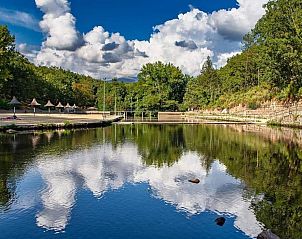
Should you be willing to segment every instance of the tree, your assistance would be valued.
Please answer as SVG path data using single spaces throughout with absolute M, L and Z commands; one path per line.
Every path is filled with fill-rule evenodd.
M 187 78 L 181 71 L 178 67 L 176 67 L 170 63 L 169 64 L 165 64 L 161 62 L 157 62 L 155 63 L 149 63 L 143 66 L 138 76 L 137 91 L 137 98 L 140 100 L 138 105 L 140 110 L 159 111 L 172 111 L 179 110 L 183 101 L 183 99 L 187 82 Z
M 269 69 L 265 72 L 273 85 L 281 89 L 287 88 L 287 98 L 291 100 L 296 100 L 299 89 L 302 85 L 302 5 L 301 0 L 278 0 L 276 1 L 270 1 L 265 5 L 266 13 L 258 22 L 254 30 L 253 29 L 254 38 L 259 45 L 263 46 L 262 57 L 267 60 L 265 61 Z
M 202 67 L 201 74 L 194 79 L 190 80 L 188 84 L 187 90 L 185 96 L 185 105 L 189 108 L 206 108 L 209 104 L 214 102 L 218 98 L 221 93 L 220 84 L 220 80 L 216 70 L 214 68 L 210 57 L 208 57 L 206 61 Z
M 122 82 L 120 82 L 116 79 L 112 79 L 114 80 L 105 83 L 105 82 L 101 81 L 99 84 L 97 96 L 98 100 L 98 104 L 97 105 L 99 109 L 99 110 L 103 110 L 104 96 L 104 86 L 105 88 L 105 110 L 116 111 L 114 110 L 121 111 L 128 110 L 129 106 L 129 102 L 125 100 L 128 93 L 126 85 L 126 83 Z
M 12 78 L 12 77 L 8 69 L 8 63 L 10 62 L 10 58 L 11 58 L 14 51 L 14 46 L 15 48 L 14 42 L 14 38 L 10 33 L 7 27 L 5 26 L 1 26 L 0 24 L 0 97 L 5 97 L 3 88 L 7 81 Z

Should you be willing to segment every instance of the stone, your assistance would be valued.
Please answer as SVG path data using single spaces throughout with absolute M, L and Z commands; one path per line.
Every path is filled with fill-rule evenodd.
M 220 217 L 216 219 L 215 220 L 216 224 L 220 226 L 223 226 L 225 223 L 226 219 L 224 217 Z
M 190 182 L 196 184 L 200 183 L 200 180 L 196 178 L 197 179 L 193 179 L 187 180 Z
M 265 230 L 261 232 L 257 237 L 257 239 L 280 239 L 278 236 L 271 232 L 271 230 Z

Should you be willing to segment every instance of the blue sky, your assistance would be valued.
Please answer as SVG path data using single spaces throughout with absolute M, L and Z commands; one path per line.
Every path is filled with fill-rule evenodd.
M 199 74 L 203 63 L 209 55 L 217 68 L 224 66 L 229 58 L 241 52 L 241 45 L 242 37 L 250 31 L 265 12 L 263 5 L 269 0 L 151 0 L 57 0 L 0 0 L 0 24 L 7 24 L 12 33 L 16 36 L 17 49 L 32 62 L 38 65 L 55 66 L 97 78 L 135 78 L 143 64 L 160 61 L 178 66 L 184 73 L 195 76 Z
M 152 27 L 174 18 L 180 13 L 184 13 L 188 11 L 191 5 L 208 13 L 220 9 L 226 9 L 237 6 L 236 0 L 159 0 L 114 0 L 71 0 L 71 8 L 72 14 L 76 17 L 77 21 L 76 25 L 79 31 L 84 33 L 90 31 L 95 25 L 102 25 L 108 32 L 120 32 L 127 39 L 131 39 L 148 40 L 152 32 Z M 0 8 L 18 11 L 25 12 L 33 16 L 37 21 L 41 19 L 43 15 L 41 11 L 37 8 L 34 0 L 2 0 L 0 3 Z M 0 24 L 4 24 L 8 25 L 12 33 L 16 35 L 17 43 L 26 42 L 30 44 L 39 44 L 43 39 L 43 35 L 41 32 L 33 31 L 24 27 L 18 26 L 7 21 L 3 21 L 0 16 Z

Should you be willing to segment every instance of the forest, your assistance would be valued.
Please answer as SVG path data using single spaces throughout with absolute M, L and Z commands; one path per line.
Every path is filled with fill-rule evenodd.
M 6 26 L 0 26 L 0 108 L 8 109 L 10 100 L 15 96 L 26 105 L 34 98 L 43 103 L 50 99 L 54 103 L 60 102 L 74 104 L 81 106 L 93 106 L 103 111 L 105 101 L 105 110 L 116 110 L 120 111 L 129 110 L 138 112 L 147 111 L 153 112 L 164 111 L 185 111 L 189 109 L 221 109 L 228 108 L 241 104 L 251 109 L 257 108 L 264 102 L 270 100 L 286 103 L 299 101 L 302 95 L 302 6 L 301 0 L 279 0 L 268 2 L 265 6 L 266 13 L 257 23 L 254 29 L 242 38 L 242 52 L 230 58 L 225 66 L 219 69 L 214 66 L 209 56 L 197 77 L 185 75 L 179 68 L 170 63 L 157 62 L 144 65 L 137 76 L 137 82 L 131 83 L 125 83 L 116 79 L 106 82 L 56 67 L 35 66 L 15 49 L 15 38 L 10 33 Z

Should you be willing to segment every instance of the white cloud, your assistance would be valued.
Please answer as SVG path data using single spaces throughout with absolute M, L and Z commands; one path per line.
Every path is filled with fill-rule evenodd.
M 33 45 L 29 45 L 25 43 L 21 43 L 16 46 L 16 49 L 22 54 L 27 57 L 30 61 L 34 61 L 34 60 L 36 57 L 40 49 L 39 50 L 39 46 Z
M 210 17 L 210 23 L 217 31 L 221 35 L 227 39 L 237 41 L 241 41 L 243 35 L 247 33 L 251 29 L 253 28 L 255 24 L 258 20 L 264 13 L 263 5 L 269 1 L 265 0 L 259 0 L 255 1 L 245 0 L 237 0 L 239 7 L 238 9 L 234 8 L 230 10 L 221 10 L 213 13 Z
M 34 63 L 45 65 L 53 65 L 63 67 L 84 74 L 99 78 L 128 77 L 135 77 L 143 64 L 157 61 L 170 62 L 181 68 L 186 73 L 192 75 L 199 74 L 202 64 L 208 56 L 212 57 L 214 64 L 218 67 L 223 66 L 229 57 L 240 51 L 242 36 L 250 30 L 264 13 L 262 5 L 269 0 L 238 0 L 238 8 L 227 10 L 221 10 L 208 14 L 192 7 L 190 11 L 180 15 L 176 18 L 154 27 L 154 32 L 148 41 L 127 40 L 118 33 L 111 34 L 99 26 L 82 36 L 77 31 L 75 27 L 75 18 L 70 12 L 69 2 L 65 0 L 36 0 L 36 4 L 45 14 L 40 24 L 43 31 L 48 35 Z
M 227 64 L 228 59 L 229 59 L 234 56 L 238 54 L 240 54 L 239 50 L 238 52 L 223 53 L 218 55 L 217 58 L 216 66 L 219 68 L 222 67 Z
M 45 48 L 49 48 L 57 50 L 75 50 L 82 44 L 82 40 L 80 35 L 77 31 L 75 27 L 75 23 L 76 21 L 74 17 L 70 12 L 69 4 L 67 0 L 36 0 L 36 4 L 44 13 L 43 19 L 40 23 L 40 26 L 43 32 L 47 33 L 47 38 L 43 45 Z
M 36 31 L 40 31 L 39 24 L 38 20 L 31 15 L 27 13 L 4 8 L 0 8 L 0 20 L 4 22 L 19 26 L 20 26 Z

